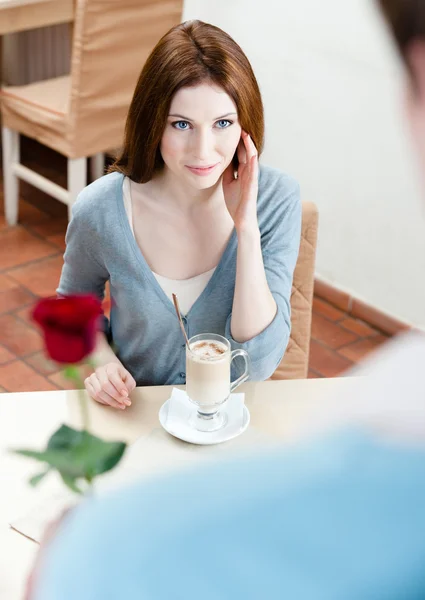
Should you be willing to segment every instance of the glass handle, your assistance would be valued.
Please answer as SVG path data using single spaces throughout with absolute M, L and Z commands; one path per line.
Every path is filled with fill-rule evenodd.
M 244 349 L 239 349 L 231 352 L 231 364 L 237 356 L 243 356 L 245 363 L 245 369 L 243 374 L 237 379 L 233 382 L 231 382 L 230 389 L 231 394 L 239 385 L 243 383 L 249 379 L 250 371 L 250 359 L 248 354 Z

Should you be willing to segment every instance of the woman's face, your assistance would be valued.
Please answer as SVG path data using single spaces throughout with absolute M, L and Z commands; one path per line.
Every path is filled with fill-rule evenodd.
M 238 121 L 237 109 L 232 99 L 223 89 L 211 83 L 203 83 L 196 86 L 181 88 L 173 97 L 160 147 L 161 154 L 167 170 L 187 184 L 196 189 L 206 189 L 215 185 L 232 160 L 241 137 L 241 128 Z

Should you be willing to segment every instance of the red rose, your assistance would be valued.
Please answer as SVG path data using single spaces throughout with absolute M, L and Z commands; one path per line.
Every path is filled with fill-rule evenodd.
M 41 326 L 44 336 L 46 350 L 51 359 L 57 362 L 67 364 L 78 363 L 93 351 L 96 343 L 96 334 L 99 327 L 99 317 L 102 313 L 101 304 L 98 298 L 92 295 L 75 295 L 58 298 L 46 298 L 38 301 L 32 312 L 32 318 Z

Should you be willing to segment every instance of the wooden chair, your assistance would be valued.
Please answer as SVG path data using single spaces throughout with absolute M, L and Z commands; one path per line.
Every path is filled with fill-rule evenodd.
M 68 205 L 69 211 L 78 194 L 87 184 L 87 157 L 92 157 L 92 179 L 103 175 L 105 151 L 121 146 L 126 115 L 138 77 L 144 62 L 158 40 L 168 30 L 181 21 L 182 0 L 76 0 L 70 75 L 37 82 L 28 85 L 4 87 L 1 93 L 4 193 L 6 220 L 11 225 L 17 224 L 19 179 L 26 181 Z M 20 164 L 19 134 L 33 138 L 66 156 L 68 160 L 68 183 L 67 190 Z
M 294 276 L 291 298 L 291 313 L 292 329 L 286 353 L 271 379 L 293 379 L 306 378 L 308 373 L 309 349 L 310 343 L 315 261 L 318 227 L 318 212 L 316 206 L 312 203 L 303 203 L 302 220 L 302 230 L 299 254 Z

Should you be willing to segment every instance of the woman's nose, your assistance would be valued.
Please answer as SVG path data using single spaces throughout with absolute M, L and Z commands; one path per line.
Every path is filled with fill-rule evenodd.
M 210 131 L 198 130 L 193 137 L 193 146 L 192 151 L 195 158 L 200 161 L 207 161 L 211 153 L 213 145 L 213 139 Z

